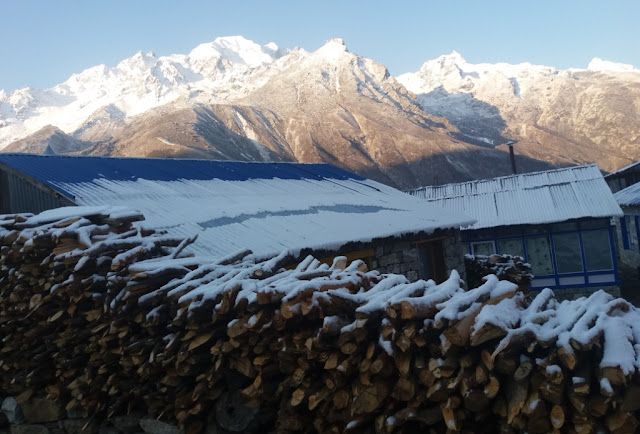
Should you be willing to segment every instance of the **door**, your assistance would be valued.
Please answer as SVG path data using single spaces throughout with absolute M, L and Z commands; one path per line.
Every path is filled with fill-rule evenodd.
M 420 256 L 420 260 L 423 268 L 422 273 L 422 278 L 426 280 L 433 279 L 437 284 L 441 283 L 447 279 L 444 245 L 442 238 L 437 240 L 426 241 L 420 244 L 419 248 Z

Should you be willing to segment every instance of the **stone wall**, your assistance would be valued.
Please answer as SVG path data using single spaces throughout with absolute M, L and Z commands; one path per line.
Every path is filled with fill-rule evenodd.
M 372 260 L 372 268 L 384 273 L 404 274 L 411 281 L 415 281 L 425 277 L 423 258 L 420 253 L 420 242 L 429 239 L 428 237 L 404 237 L 402 238 L 390 238 L 378 241 L 374 246 L 375 255 Z M 460 241 L 459 231 L 450 231 L 442 233 L 443 239 L 444 260 L 447 277 L 453 270 L 457 270 L 461 277 L 465 278 L 464 256 L 465 248 Z
M 466 252 L 466 245 L 461 242 L 460 230 L 455 229 L 439 229 L 432 233 L 421 233 L 381 239 L 375 239 L 368 243 L 360 242 L 349 242 L 336 251 L 303 249 L 297 259 L 301 260 L 308 255 L 312 255 L 322 261 L 330 264 L 334 256 L 345 255 L 351 260 L 363 259 L 370 268 L 385 273 L 404 274 L 411 282 L 428 278 L 425 272 L 424 258 L 420 251 L 426 243 L 436 240 L 442 242 L 442 257 L 447 278 L 452 270 L 456 270 L 464 281 L 465 277 L 464 256 Z
M 378 243 L 375 247 L 375 255 L 372 259 L 372 268 L 378 270 L 382 273 L 388 273 L 403 274 L 411 281 L 417 281 L 422 272 L 419 253 L 417 247 L 409 241 L 393 239 L 388 239 Z

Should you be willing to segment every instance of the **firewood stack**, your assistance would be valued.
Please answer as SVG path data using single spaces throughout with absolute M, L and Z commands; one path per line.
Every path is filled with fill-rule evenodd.
M 490 274 L 479 287 L 465 292 L 455 271 L 444 284 L 421 281 L 411 283 L 403 276 L 367 271 L 363 262 L 337 257 L 330 266 L 310 257 L 288 270 L 292 258 L 285 253 L 262 262 L 247 251 L 211 262 L 182 256 L 187 243 L 131 226 L 136 215 L 110 212 L 79 215 L 45 222 L 42 216 L 1 216 L 0 331 L 0 393 L 19 395 L 20 401 L 41 393 L 62 400 L 68 410 L 80 410 L 99 419 L 140 411 L 178 425 L 188 433 L 209 432 L 501 432 L 636 432 L 640 406 L 640 315 L 631 304 L 599 291 L 587 299 L 558 302 L 548 288 L 531 301 L 515 285 Z
M 474 288 L 482 284 L 482 279 L 489 274 L 494 274 L 501 280 L 507 280 L 517 284 L 522 292 L 528 293 L 533 276 L 530 264 L 526 263 L 523 257 L 505 254 L 494 254 L 489 256 L 483 255 L 465 255 L 465 266 L 467 282 L 469 288 Z

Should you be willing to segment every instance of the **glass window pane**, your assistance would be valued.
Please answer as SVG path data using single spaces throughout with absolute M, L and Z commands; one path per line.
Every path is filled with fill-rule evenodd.
M 487 242 L 480 242 L 472 243 L 472 251 L 473 255 L 483 255 L 487 256 L 491 255 L 495 253 L 494 245 L 492 241 Z
M 545 275 L 554 274 L 554 271 L 551 254 L 550 241 L 548 236 L 542 236 L 540 237 L 532 237 L 526 238 L 527 258 L 527 262 L 531 264 L 532 268 L 532 273 L 535 275 Z
M 602 274 L 600 275 L 592 275 L 588 276 L 589 283 L 615 283 L 615 275 L 613 274 Z
M 609 237 L 609 231 L 605 229 L 599 230 L 582 232 L 582 236 L 586 260 L 587 270 L 591 271 L 608 270 L 613 269 L 611 247 Z
M 498 250 L 500 254 L 507 254 L 511 255 L 524 257 L 524 253 L 523 246 L 521 238 L 516 238 L 514 239 L 508 239 L 498 240 Z
M 551 287 L 555 287 L 556 283 L 555 278 L 534 278 L 532 281 L 531 286 L 532 288 Z
M 583 271 L 582 257 L 578 232 L 555 235 L 553 237 L 558 273 L 570 273 Z
M 559 284 L 562 285 L 580 285 L 585 284 L 585 279 L 584 275 L 580 275 L 578 276 L 574 276 L 560 277 L 559 280 Z

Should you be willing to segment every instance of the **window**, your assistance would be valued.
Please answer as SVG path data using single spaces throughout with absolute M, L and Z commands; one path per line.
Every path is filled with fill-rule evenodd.
M 521 238 L 514 238 L 512 239 L 508 239 L 498 240 L 497 245 L 498 243 L 498 252 L 501 254 L 507 254 L 511 255 L 524 257 L 524 252 L 522 240 Z
M 555 288 L 588 285 L 592 286 L 617 283 L 614 249 L 612 242 L 612 229 L 608 218 L 581 221 L 531 227 L 526 227 L 526 233 L 521 236 L 515 236 L 501 232 L 494 234 L 501 238 L 491 240 L 490 234 L 484 233 L 484 240 L 469 241 L 469 251 L 474 255 L 490 255 L 494 252 L 524 257 L 526 262 L 530 264 L 534 279 L 531 284 L 533 288 L 541 288 L 547 286 Z M 630 238 L 634 237 L 635 246 L 639 245 L 639 239 L 636 235 L 640 229 L 640 214 L 631 216 Z M 555 228 L 562 232 L 554 232 Z
M 549 236 L 539 236 L 537 237 L 530 237 L 526 238 L 527 260 L 532 266 L 532 273 L 535 275 L 547 275 L 554 274 L 554 270 L 551 253 L 551 249 Z
M 487 241 L 483 242 L 472 242 L 471 245 L 472 255 L 483 255 L 487 256 L 491 255 L 495 253 L 495 247 L 493 241 Z
M 599 229 L 601 230 L 586 231 L 582 232 L 582 237 L 586 263 L 586 267 L 588 271 L 594 271 L 609 270 L 613 269 L 612 255 L 609 237 L 609 231 L 606 229 Z
M 559 234 L 553 235 L 555 256 L 558 274 L 583 272 L 582 256 L 579 235 L 576 231 L 571 233 Z

